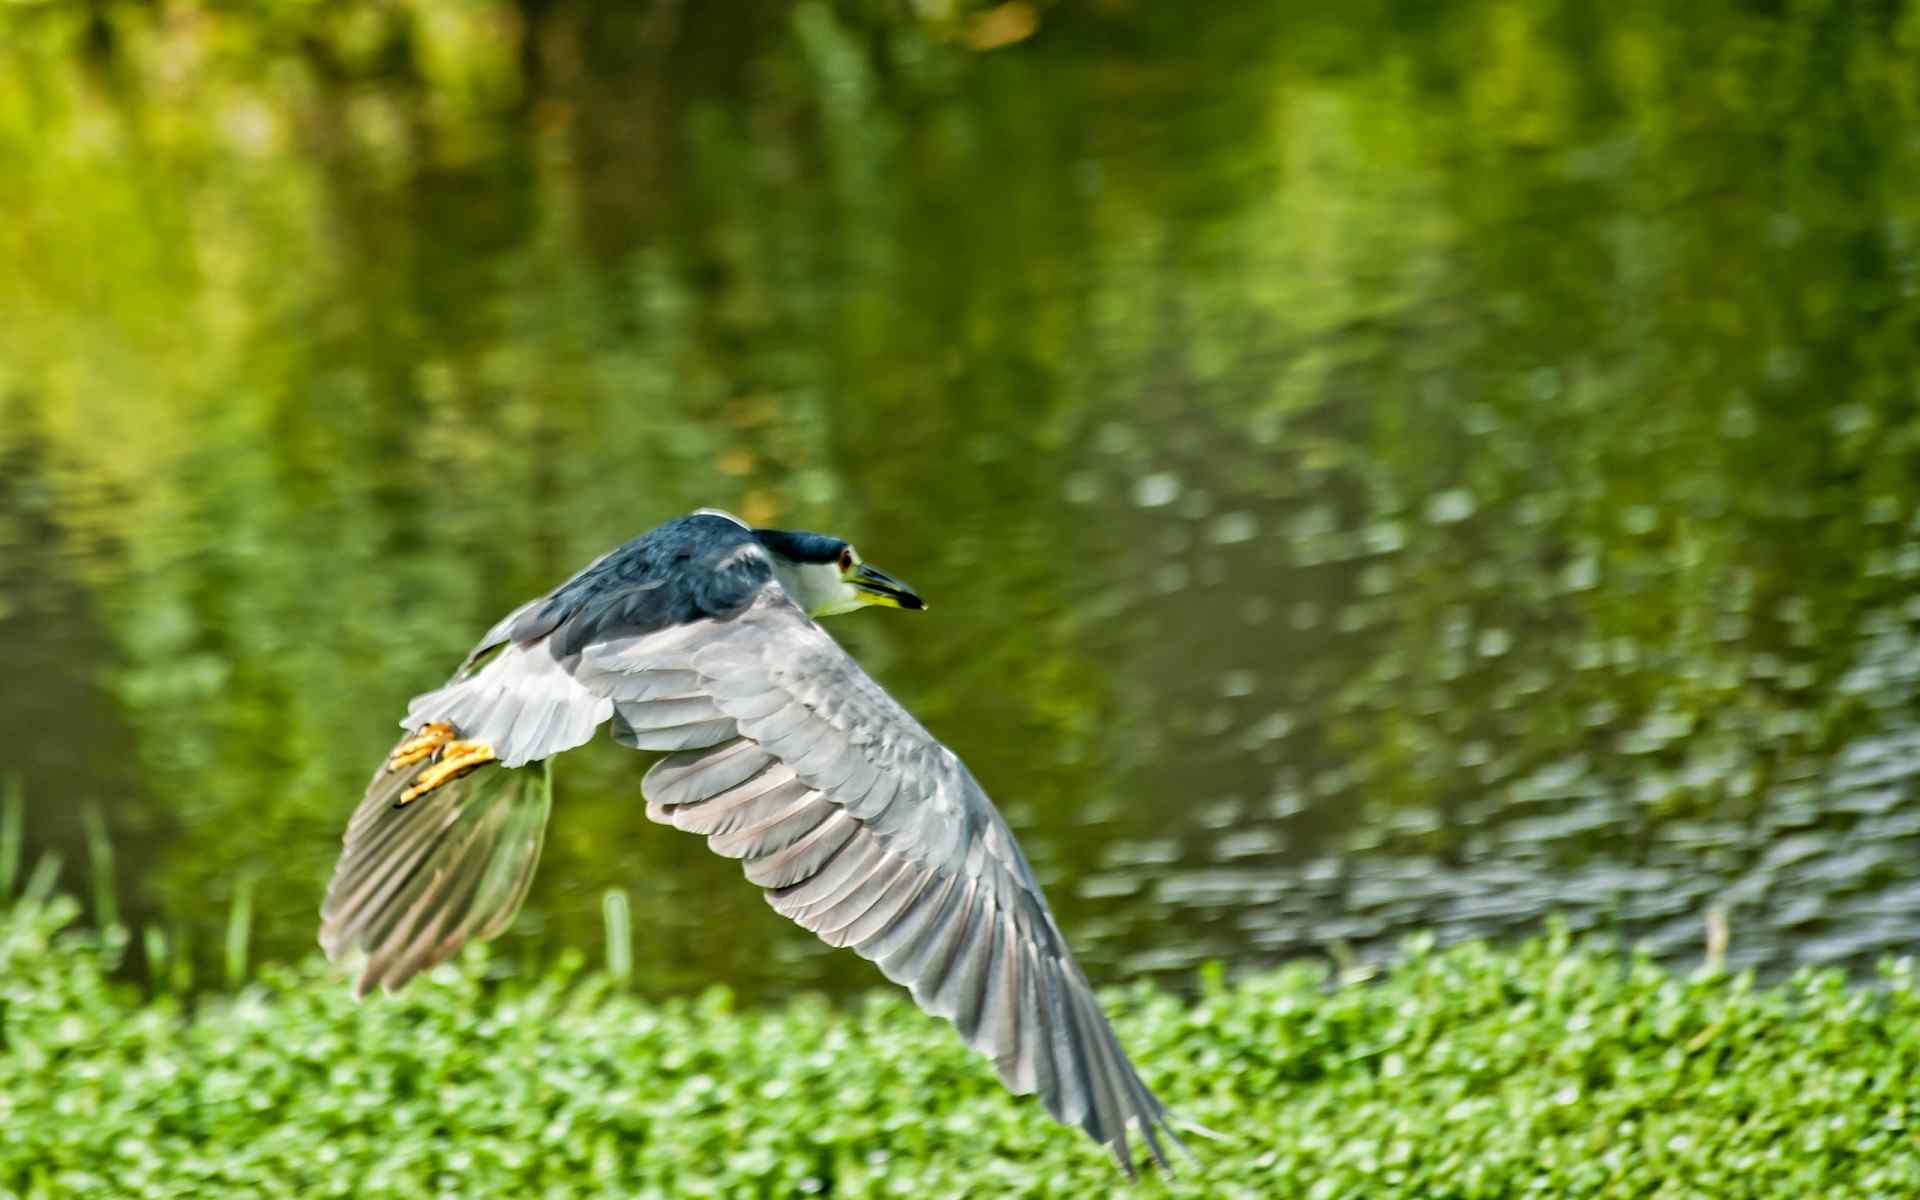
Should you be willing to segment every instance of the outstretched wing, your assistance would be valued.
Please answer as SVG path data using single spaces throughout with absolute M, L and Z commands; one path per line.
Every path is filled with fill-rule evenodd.
M 679 750 L 655 765 L 643 783 L 650 817 L 705 836 L 714 852 L 743 860 L 747 877 L 764 888 L 774 908 L 835 946 L 850 946 L 910 990 L 919 1006 L 952 1020 L 966 1041 L 992 1058 L 1002 1079 L 1016 1093 L 1037 1093 L 1055 1118 L 1083 1129 L 1133 1172 L 1127 1129 L 1137 1129 L 1164 1167 L 1161 1133 L 1178 1143 L 1165 1110 L 1126 1057 L 1048 909 L 1039 885 L 1004 821 L 959 759 L 937 741 L 775 586 L 734 617 L 586 645 L 573 675 L 585 688 L 614 701 L 617 736 L 632 745 Z

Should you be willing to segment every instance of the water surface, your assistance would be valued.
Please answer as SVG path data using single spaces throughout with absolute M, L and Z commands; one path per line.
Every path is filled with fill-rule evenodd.
M 1551 913 L 1691 959 L 1710 908 L 1727 912 L 1735 965 L 1862 964 L 1920 941 L 1920 8 L 1693 4 L 1608 11 L 1564 3 L 1257 5 L 1190 22 L 1151 4 L 1051 5 L 1025 40 L 980 52 L 979 24 L 913 20 L 863 4 L 617 5 L 399 2 L 268 18 L 107 3 L 92 23 L 49 5 L 0 17 L 0 409 L 0 772 L 24 788 L 30 853 L 61 852 L 69 886 L 87 892 L 86 813 L 104 815 L 122 913 L 185 936 L 211 964 L 236 888 L 254 888 L 256 955 L 304 953 L 340 829 L 412 693 L 435 685 L 494 617 L 629 535 L 701 504 L 842 534 L 930 597 L 932 612 L 845 617 L 834 633 L 968 763 L 1009 815 L 1095 979 L 1181 978 L 1210 957 L 1244 969 L 1345 945 L 1378 957 L 1407 932 L 1517 934 Z M 878 973 L 784 925 L 726 861 L 642 816 L 636 756 L 600 743 L 564 759 L 546 861 L 508 958 L 601 944 L 601 893 L 632 895 L 641 985 L 666 993 L 725 978 L 751 995 L 870 986 Z

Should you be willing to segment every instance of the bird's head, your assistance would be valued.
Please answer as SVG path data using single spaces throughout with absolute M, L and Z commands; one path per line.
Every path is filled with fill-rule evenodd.
M 802 531 L 754 529 L 753 534 L 772 558 L 776 576 L 784 589 L 811 617 L 824 617 L 873 605 L 921 611 L 927 606 L 908 585 L 863 561 L 848 541 L 828 535 Z

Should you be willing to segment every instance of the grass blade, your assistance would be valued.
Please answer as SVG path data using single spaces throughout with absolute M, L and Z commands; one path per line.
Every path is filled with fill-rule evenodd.
M 112 844 L 104 814 L 96 802 L 85 807 L 82 816 L 86 839 L 93 892 L 94 923 L 103 930 L 117 926 L 119 922 Z
M 21 864 L 23 849 L 24 802 L 22 785 L 18 775 L 10 775 L 5 782 L 4 791 L 0 793 L 0 900 L 11 899 Z
M 57 852 L 49 851 L 42 854 L 28 878 L 20 897 L 21 907 L 35 907 L 44 903 L 50 898 L 57 884 L 63 863 L 62 856 Z
M 226 978 L 229 987 L 237 988 L 245 981 L 247 974 L 253 907 L 253 896 L 256 878 L 252 873 L 242 874 L 237 882 L 227 924 L 224 951 Z
M 632 971 L 632 933 L 630 901 L 624 889 L 610 888 L 603 893 L 602 905 L 606 944 L 606 968 L 609 975 L 617 981 L 624 983 L 630 979 Z

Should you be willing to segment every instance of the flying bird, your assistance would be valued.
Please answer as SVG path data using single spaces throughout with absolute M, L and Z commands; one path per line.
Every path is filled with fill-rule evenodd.
M 321 911 L 320 943 L 330 959 L 363 958 L 355 990 L 395 989 L 471 941 L 499 934 L 529 890 L 551 806 L 547 760 L 589 740 L 603 723 L 623 746 L 664 753 L 641 781 L 649 818 L 706 837 L 710 850 L 737 860 L 776 910 L 821 938 L 872 960 L 926 1011 L 948 1018 L 1016 1094 L 1037 1093 L 1050 1114 L 1104 1144 L 1131 1177 L 1130 1129 L 1166 1169 L 1163 1137 L 1184 1149 L 1165 1108 L 1143 1082 L 1117 1040 L 1009 828 L 963 763 L 866 674 L 814 619 L 876 605 L 916 611 L 926 606 L 907 585 L 865 562 L 846 540 L 817 533 L 756 528 L 709 508 L 665 523 L 596 560 L 552 591 L 513 610 L 484 635 L 443 687 L 414 698 L 402 722 L 405 733 L 377 769 L 351 821 Z

